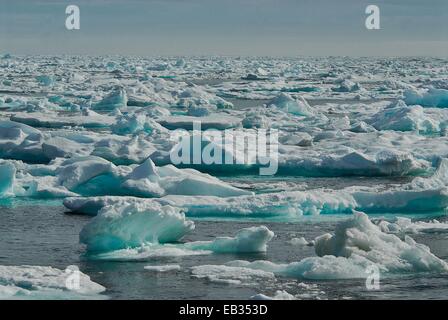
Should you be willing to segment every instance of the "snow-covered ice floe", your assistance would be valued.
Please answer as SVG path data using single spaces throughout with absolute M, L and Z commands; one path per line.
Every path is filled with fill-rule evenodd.
M 194 222 L 187 219 L 180 209 L 155 203 L 148 203 L 142 202 L 131 204 L 118 204 L 104 207 L 82 230 L 80 234 L 80 242 L 85 244 L 88 253 L 87 257 L 91 259 L 112 260 L 142 260 L 160 256 L 172 256 L 193 255 L 215 253 L 234 253 L 263 252 L 267 250 L 267 244 L 274 236 L 273 232 L 264 226 L 247 228 L 239 230 L 234 237 L 218 237 L 212 241 L 200 241 L 177 243 L 183 236 L 194 229 Z
M 246 286 L 254 283 L 261 282 L 265 283 L 269 281 L 275 281 L 275 276 L 273 272 L 252 268 L 238 267 L 223 265 L 204 265 L 202 266 L 196 266 L 191 269 L 192 276 L 199 279 L 205 279 L 213 283 L 238 285 L 244 283 Z
M 5 181 L 9 186 L 5 191 L 0 193 L 0 197 L 27 197 L 54 198 L 81 195 L 85 196 L 98 195 L 124 195 L 146 197 L 160 197 L 168 194 L 187 195 L 214 195 L 224 197 L 252 194 L 250 192 L 236 188 L 214 177 L 192 169 L 179 169 L 171 165 L 156 167 L 149 158 L 140 165 L 118 166 L 102 158 L 93 156 L 79 157 L 67 159 L 58 158 L 46 166 L 36 165 L 28 165 L 21 162 L 2 160 L 1 164 L 5 175 Z
M 80 241 L 86 245 L 89 251 L 109 251 L 139 246 L 148 243 L 157 243 L 174 242 L 178 240 L 188 232 L 194 229 L 194 223 L 186 219 L 184 214 L 178 209 L 173 207 L 153 204 L 149 205 L 144 203 L 135 203 L 135 204 L 120 206 L 121 205 L 110 206 L 106 207 L 81 230 L 80 237 Z
M 104 287 L 92 281 L 89 276 L 79 271 L 76 271 L 79 278 L 74 281 L 72 286 L 69 278 L 70 273 L 56 268 L 44 266 L 2 266 L 0 268 L 0 299 L 96 299 L 104 299 L 108 297 L 101 294 L 106 290 Z
M 273 296 L 268 296 L 264 294 L 258 294 L 250 297 L 251 300 L 297 300 L 297 298 L 293 295 L 284 290 L 277 290 Z
M 409 233 L 413 234 L 426 233 L 448 233 L 448 223 L 441 222 L 435 219 L 428 221 L 417 221 L 413 222 L 412 219 L 404 217 L 397 217 L 394 222 L 390 222 L 385 220 L 380 220 L 377 224 L 383 232 L 398 233 Z
M 306 191 L 287 191 L 281 192 L 227 197 L 209 196 L 193 196 L 169 195 L 161 198 L 151 199 L 142 199 L 130 197 L 102 197 L 68 198 L 64 200 L 64 205 L 69 209 L 75 212 L 94 215 L 104 206 L 120 203 L 150 202 L 182 208 L 188 217 L 275 217 L 287 219 L 303 215 L 324 214 L 349 214 L 354 210 L 365 211 L 371 213 L 398 212 L 414 213 L 443 211 L 448 205 L 448 192 L 446 184 L 448 171 L 448 160 L 442 159 L 436 172 L 430 177 L 418 177 L 409 183 L 383 191 L 373 187 L 350 187 L 340 190 L 331 190 L 321 189 Z
M 298 283 L 294 283 L 294 288 L 298 288 L 300 289 L 299 293 L 292 294 L 284 290 L 277 290 L 271 295 L 261 294 L 261 293 L 250 297 L 251 300 L 291 300 L 314 299 L 320 299 L 325 298 L 325 292 L 320 289 L 318 285 L 314 284 L 309 284 L 300 282 Z
M 333 234 L 325 234 L 315 239 L 315 250 L 317 257 L 308 257 L 296 262 L 281 264 L 265 260 L 260 260 L 251 262 L 240 260 L 232 261 L 220 266 L 212 265 L 205 265 L 193 268 L 193 274 L 211 279 L 219 278 L 229 270 L 236 274 L 240 272 L 244 274 L 257 275 L 257 271 L 252 274 L 250 270 L 259 271 L 261 276 L 267 277 L 278 276 L 302 279 L 325 280 L 367 278 L 370 268 L 375 267 L 383 275 L 422 272 L 448 273 L 448 263 L 432 254 L 427 246 L 417 243 L 407 235 L 403 241 L 395 235 L 382 232 L 378 226 L 371 222 L 366 214 L 357 211 L 352 218 L 339 224 Z

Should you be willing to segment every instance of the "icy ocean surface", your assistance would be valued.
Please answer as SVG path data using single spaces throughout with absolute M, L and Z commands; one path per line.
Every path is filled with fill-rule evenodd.
M 0 299 L 391 299 L 445 299 L 448 292 L 448 103 L 448 60 L 432 58 L 227 58 L 223 57 L 169 58 L 54 56 L 13 56 L 4 54 L 0 59 Z M 257 160 L 240 154 L 225 140 L 220 145 L 205 130 L 200 151 L 211 146 L 232 160 L 248 160 L 242 164 L 173 164 L 170 154 L 177 144 L 178 128 L 191 133 L 194 122 L 200 122 L 202 130 L 210 129 L 257 134 L 270 129 L 278 129 L 278 170 L 274 176 L 260 176 Z M 365 287 L 373 270 L 378 273 L 380 288 Z M 73 274 L 67 266 L 78 266 L 78 283 L 67 282 Z

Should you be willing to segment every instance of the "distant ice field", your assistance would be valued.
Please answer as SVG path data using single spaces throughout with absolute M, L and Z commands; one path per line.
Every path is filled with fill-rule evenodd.
M 448 60 L 437 58 L 359 58 L 337 57 L 307 58 L 205 57 L 31 56 L 0 55 L 0 298 L 15 299 L 377 299 L 445 299 L 448 282 L 447 220 L 448 194 Z M 217 143 L 207 128 L 219 133 L 232 132 L 231 139 L 243 134 L 278 133 L 278 141 L 268 141 L 269 148 L 277 147 L 275 174 L 262 176 L 254 144 L 248 143 L 244 155 L 227 140 Z M 201 123 L 201 152 L 211 147 L 234 163 L 174 163 L 171 153 L 181 136 L 194 138 L 194 123 Z M 66 266 L 79 266 L 83 289 L 66 287 Z M 379 290 L 367 290 L 365 270 L 373 266 L 379 269 L 381 286 Z

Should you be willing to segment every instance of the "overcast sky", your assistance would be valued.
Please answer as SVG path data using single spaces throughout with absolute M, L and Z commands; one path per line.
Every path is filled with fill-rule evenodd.
M 17 54 L 126 54 L 152 56 L 157 55 L 267 55 L 280 56 L 315 55 L 390 56 L 405 55 L 448 56 L 448 0 L 227 0 L 11 0 L 0 0 L 0 53 L 9 52 Z M 70 4 L 78 5 L 81 12 L 81 30 L 69 31 L 65 28 L 65 7 Z M 381 30 L 366 30 L 365 25 L 365 9 L 368 4 L 377 4 L 381 11 Z

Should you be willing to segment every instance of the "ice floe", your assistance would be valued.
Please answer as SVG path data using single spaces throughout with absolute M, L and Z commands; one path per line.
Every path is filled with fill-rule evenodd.
M 13 193 L 8 196 L 31 197 L 60 197 L 73 196 L 77 194 L 86 196 L 111 194 L 118 195 L 130 195 L 144 197 L 160 197 L 168 194 L 181 195 L 206 195 L 226 197 L 251 194 L 251 192 L 236 188 L 212 176 L 204 174 L 192 169 L 179 169 L 171 165 L 156 167 L 149 158 L 140 165 L 122 166 L 116 166 L 103 158 L 92 156 L 63 159 L 59 158 L 48 165 L 45 170 L 40 170 L 41 166 L 34 166 L 12 161 L 4 162 L 15 166 L 17 170 L 12 178 L 13 184 Z
M 425 107 L 448 108 L 448 90 L 444 89 L 438 89 L 431 87 L 429 89 L 424 91 L 420 90 L 419 91 L 415 90 L 408 90 L 404 92 L 405 102 L 411 105 L 420 105 Z
M 97 103 L 93 104 L 92 107 L 95 110 L 111 110 L 125 108 L 127 105 L 128 98 L 127 97 L 126 91 L 122 88 L 116 88 L 116 89 L 105 96 L 102 100 Z
M 300 116 L 312 116 L 313 113 L 311 108 L 304 98 L 299 96 L 297 99 L 292 98 L 291 96 L 285 93 L 281 93 L 267 104 L 271 107 L 276 107 L 289 113 Z
M 277 290 L 273 296 L 269 296 L 262 294 L 258 294 L 250 297 L 251 300 L 297 300 L 297 298 L 293 295 L 284 290 Z
M 384 220 L 379 221 L 377 224 L 383 232 L 398 233 L 409 233 L 413 234 L 424 233 L 444 233 L 448 232 L 448 223 L 440 222 L 435 219 L 428 221 L 417 221 L 413 222 L 412 219 L 404 217 L 397 217 L 395 221 L 391 222 Z
M 169 264 L 167 265 L 163 265 L 159 266 L 149 265 L 144 267 L 145 270 L 156 272 L 166 272 L 177 271 L 181 270 L 181 266 L 179 265 L 173 264 Z
M 107 197 L 69 198 L 64 200 L 64 205 L 72 211 L 95 215 L 103 206 L 126 202 L 131 203 L 146 201 L 183 208 L 187 216 L 196 217 L 237 217 L 280 218 L 286 220 L 303 215 L 326 214 L 349 214 L 354 210 L 366 211 L 370 213 L 399 212 L 415 213 L 420 212 L 432 212 L 443 211 L 448 205 L 448 196 L 446 182 L 448 160 L 444 159 L 440 163 L 438 169 L 432 176 L 424 178 L 418 177 L 409 183 L 383 190 L 373 187 L 350 187 L 340 190 L 333 190 L 319 189 L 307 191 L 288 191 L 249 195 L 230 196 L 225 198 L 217 196 L 193 196 L 169 195 L 161 198 L 146 200 L 130 197 Z
M 325 234 L 315 239 L 315 250 L 318 257 L 308 257 L 296 262 L 285 264 L 280 264 L 264 260 L 260 260 L 251 262 L 239 260 L 229 262 L 224 266 L 218 266 L 214 268 L 207 266 L 202 266 L 206 275 L 210 277 L 210 273 L 222 267 L 240 268 L 244 270 L 251 269 L 271 273 L 277 276 L 281 276 L 302 279 L 324 280 L 366 278 L 370 267 L 373 266 L 378 269 L 380 273 L 385 274 L 416 272 L 429 272 L 444 273 L 448 272 L 448 263 L 432 254 L 427 246 L 417 243 L 407 235 L 403 241 L 395 235 L 382 232 L 380 228 L 371 222 L 366 214 L 357 211 L 353 217 L 337 226 L 334 234 Z
M 414 131 L 416 131 L 430 134 L 439 132 L 448 126 L 448 120 L 446 116 L 439 114 L 427 114 L 424 108 L 418 105 L 408 106 L 401 100 L 397 101 L 399 102 L 391 104 L 391 105 L 375 114 L 369 121 L 370 124 L 378 130 Z
M 56 268 L 44 266 L 2 266 L 0 268 L 0 298 L 3 299 L 95 299 L 103 299 L 107 297 L 100 294 L 106 290 L 103 286 L 92 281 L 90 277 L 78 270 L 72 270 L 78 278 L 73 280 L 73 283 L 70 282 L 69 276 L 74 274 Z
M 138 247 L 145 243 L 158 243 L 173 242 L 178 240 L 188 232 L 194 229 L 194 223 L 186 219 L 184 214 L 177 208 L 152 204 L 148 205 L 144 203 L 137 204 L 108 206 L 102 209 L 97 216 L 90 221 L 82 230 L 80 234 L 80 241 L 86 245 L 88 251 L 110 251 L 122 249 L 130 247 Z
M 222 265 L 203 265 L 201 266 L 196 266 L 191 268 L 191 272 L 193 277 L 200 279 L 204 279 L 211 282 L 215 283 L 224 284 L 241 284 L 250 285 L 257 282 L 262 281 L 264 282 L 269 281 L 274 281 L 275 277 L 274 273 L 267 271 L 252 268 L 238 267 Z
M 114 117 L 106 115 L 101 115 L 91 110 L 85 109 L 77 114 L 65 115 L 54 112 L 36 113 L 26 113 L 16 112 L 9 118 L 13 121 L 25 124 L 34 127 L 39 127 L 56 128 L 82 126 L 88 128 L 98 128 L 107 127 L 116 123 L 116 121 Z
M 194 222 L 185 219 L 183 224 L 188 226 L 183 229 L 175 225 L 169 227 L 171 217 L 158 215 L 157 219 L 138 219 L 139 226 L 134 228 L 124 226 L 121 230 L 127 230 L 128 236 L 119 235 L 124 231 L 109 231 L 108 221 L 103 219 L 102 221 L 94 220 L 93 224 L 97 227 L 92 227 L 89 223 L 80 233 L 80 240 L 87 245 L 87 258 L 94 260 L 123 261 L 130 261 L 149 260 L 162 257 L 174 257 L 229 253 L 258 253 L 267 251 L 267 244 L 274 236 L 273 232 L 264 226 L 240 229 L 234 237 L 218 237 L 211 241 L 195 241 L 179 243 L 174 242 L 194 228 Z M 170 232 L 175 229 L 178 233 L 173 238 L 161 238 L 157 235 L 147 236 L 151 231 L 147 230 L 162 228 L 166 232 Z M 132 207 L 126 207 L 131 215 L 138 214 L 138 210 Z M 122 210 L 112 207 L 107 207 L 103 210 Z M 129 217 L 126 220 L 137 220 L 137 218 Z M 103 228 L 98 226 L 104 224 Z M 106 233 L 108 234 L 105 240 Z

